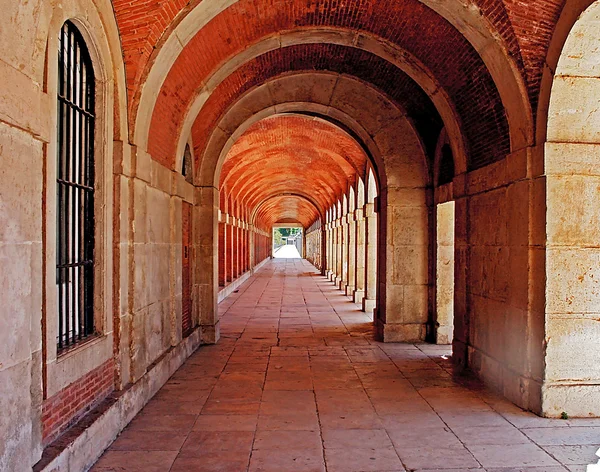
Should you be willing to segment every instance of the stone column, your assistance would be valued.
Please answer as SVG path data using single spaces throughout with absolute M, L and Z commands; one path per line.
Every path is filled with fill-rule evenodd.
M 336 272 L 337 266 L 337 230 L 335 220 L 330 223 L 331 245 L 331 259 L 329 281 L 335 281 Z
M 334 282 L 338 288 L 342 278 L 343 268 L 343 261 L 342 257 L 343 251 L 343 236 L 342 219 L 341 217 L 336 220 L 337 243 L 336 248 L 336 276 Z
M 365 261 L 365 295 L 363 299 L 363 311 L 370 313 L 374 310 L 376 304 L 377 286 L 376 288 L 377 280 L 377 215 L 375 211 L 374 203 L 366 203 L 364 209 L 366 224 L 366 245 L 365 252 L 366 256 Z
M 234 280 L 238 278 L 239 274 L 239 240 L 238 223 L 236 218 L 233 218 L 232 224 L 233 244 L 233 254 L 232 273 L 232 277 Z
M 365 295 L 365 259 L 366 255 L 365 250 L 365 244 L 366 226 L 364 216 L 364 208 L 355 210 L 355 231 L 356 245 L 355 268 L 355 285 L 356 287 L 353 294 L 355 303 L 361 303 Z
M 219 249 L 218 247 L 219 255 L 219 286 L 225 286 L 227 281 L 227 260 L 226 253 L 227 255 L 226 242 L 226 223 L 223 221 L 219 223 Z
M 332 281 L 334 277 L 335 273 L 335 259 L 336 253 L 335 248 L 336 246 L 334 222 L 332 220 L 329 224 L 328 236 L 329 240 L 329 253 L 330 251 L 329 264 L 328 279 Z
M 348 242 L 347 261 L 348 259 L 347 279 L 345 287 L 345 294 L 348 296 L 353 296 L 356 285 L 356 225 L 354 212 L 352 212 L 347 215 L 348 227 Z
M 452 344 L 454 325 L 454 245 L 455 230 L 454 225 L 455 218 L 454 213 L 454 202 L 447 202 L 443 204 L 438 204 L 436 210 L 436 244 L 435 303 L 435 327 L 435 344 Z
M 319 236 L 320 240 L 320 246 L 321 266 L 321 274 L 324 275 L 326 274 L 326 268 L 328 263 L 327 244 L 327 231 L 325 227 L 321 227 Z
M 237 273 L 238 279 L 243 273 L 243 233 L 242 222 L 238 219 L 237 234 L 238 247 L 237 252 Z
M 243 221 L 243 230 L 242 228 L 243 240 L 243 273 L 247 272 L 249 268 L 248 265 L 248 238 L 247 223 Z
M 234 278 L 233 271 L 233 243 L 234 239 L 232 221 L 232 217 L 228 215 L 226 222 L 226 269 L 227 267 L 226 278 L 227 282 L 232 282 Z
M 249 225 L 249 270 L 253 270 L 256 265 L 256 258 L 255 249 L 256 239 L 255 228 L 253 225 Z
M 348 278 L 348 255 L 349 247 L 348 240 L 349 230 L 349 226 L 347 216 L 349 215 L 345 214 L 340 220 L 341 224 L 341 233 L 342 237 L 341 248 L 341 276 L 338 284 L 337 285 L 339 289 L 345 291 Z
M 194 277 L 193 304 L 193 318 L 199 320 L 202 332 L 202 339 L 204 343 L 216 343 L 220 337 L 217 296 L 218 292 L 218 226 L 219 192 L 213 187 L 197 187 L 195 199 L 197 203 L 193 211 L 194 263 L 192 264 Z

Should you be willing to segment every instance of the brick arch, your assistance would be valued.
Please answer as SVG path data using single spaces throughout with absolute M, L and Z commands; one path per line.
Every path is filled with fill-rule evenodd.
M 310 227 L 314 222 L 323 219 L 322 215 L 315 202 L 306 196 L 299 194 L 276 194 L 266 198 L 258 204 L 252 215 L 253 224 L 260 227 L 272 228 L 273 225 L 284 220 L 292 220 L 299 223 L 306 228 Z
M 264 118 L 284 113 L 306 114 L 320 117 L 349 132 L 365 151 L 369 159 L 368 164 L 376 173 L 379 186 L 397 185 L 401 180 L 403 185 L 407 184 L 405 177 L 417 186 L 426 185 L 429 180 L 424 149 L 412 122 L 407 118 L 406 112 L 398 107 L 378 90 L 354 78 L 329 73 L 304 71 L 297 74 L 278 76 L 248 92 L 245 96 L 227 111 L 208 142 L 208 146 L 198 165 L 197 184 L 219 187 L 221 169 L 228 152 L 237 140 L 250 126 Z M 302 93 L 287 97 L 286 90 L 295 90 L 297 84 L 302 84 Z M 321 102 L 314 100 L 315 94 L 330 87 L 330 93 L 320 97 Z M 360 177 L 366 180 L 366 171 Z M 411 171 L 403 173 L 409 167 L 413 167 Z M 388 172 L 394 176 L 388 180 Z
M 115 12 L 122 32 L 125 61 L 127 66 L 132 123 L 136 116 L 143 118 L 148 111 L 143 105 L 138 114 L 142 88 L 151 102 L 155 100 L 151 91 L 162 87 L 165 71 L 171 68 L 182 47 L 192 41 L 195 35 L 218 17 L 237 8 L 239 3 L 234 0 L 222 1 L 218 3 L 198 0 L 165 0 L 161 2 L 114 0 Z M 515 35 L 512 20 L 519 27 L 526 23 L 536 22 L 535 35 L 528 31 L 524 41 L 530 43 L 537 40 L 536 35 L 540 32 L 542 43 L 549 26 L 548 20 L 554 11 L 562 6 L 563 0 L 533 0 L 526 5 L 508 0 L 480 0 L 448 2 L 440 2 L 433 0 L 415 0 L 410 6 L 435 12 L 455 27 L 476 49 L 499 80 L 501 75 L 511 71 L 516 83 L 508 85 L 506 80 L 499 81 L 499 86 L 505 90 L 503 97 L 505 101 L 519 89 L 525 90 L 520 73 L 524 70 L 520 47 L 522 40 Z M 377 9 L 394 22 L 398 1 L 391 9 L 382 2 L 351 2 L 353 10 L 349 11 L 347 5 L 330 5 L 322 1 L 313 1 L 295 8 L 305 19 L 321 26 L 332 16 L 338 18 L 351 17 L 357 29 L 363 26 Z M 245 20 L 254 13 L 265 15 L 277 9 L 255 1 L 247 4 L 241 11 Z M 156 63 L 165 65 L 157 68 L 151 66 Z M 281 10 L 279 17 L 284 16 L 287 11 Z M 531 48 L 536 53 L 541 48 Z
M 296 45 L 270 51 L 242 65 L 217 86 L 204 104 L 196 122 L 203 125 L 206 131 L 201 132 L 198 125 L 192 130 L 197 156 L 201 155 L 205 143 L 219 118 L 243 93 L 276 75 L 307 70 L 324 70 L 354 76 L 379 88 L 409 113 L 426 141 L 433 143 L 442 123 L 436 108 L 428 96 L 415 81 L 395 66 L 380 57 L 360 49 L 338 45 L 313 43 Z M 177 110 L 156 109 L 152 122 L 148 150 L 154 158 L 170 167 L 177 148 L 177 138 L 185 117 Z M 507 123 L 503 113 L 498 116 L 492 106 L 486 113 L 464 124 L 465 129 L 471 125 L 470 134 L 480 140 L 482 152 L 500 142 L 501 150 L 487 153 L 504 157 L 504 152 L 510 148 Z M 485 132 L 482 128 L 487 116 L 487 123 L 494 122 L 493 130 L 503 129 L 503 136 L 483 138 Z M 466 98 L 462 102 L 462 108 L 469 108 Z M 171 113 L 162 119 L 157 118 L 163 113 Z M 164 106 L 168 105 L 167 101 L 163 101 Z
M 431 100 L 452 137 L 453 152 L 458 156 L 461 164 L 460 173 L 465 172 L 467 168 L 466 161 L 466 147 L 465 140 L 462 134 L 462 124 L 447 94 L 431 74 L 416 58 L 397 48 L 388 46 L 382 51 L 378 38 L 355 33 L 321 29 L 317 31 L 307 31 L 282 34 L 279 39 L 283 43 L 291 45 L 302 44 L 319 44 L 321 41 L 314 39 L 313 34 L 322 39 L 326 34 L 331 46 L 351 46 L 375 55 L 383 60 L 391 63 L 420 85 Z M 212 94 L 221 85 L 224 80 L 249 58 L 258 58 L 261 52 L 273 52 L 272 41 L 266 40 L 244 51 L 242 59 L 235 58 L 219 69 L 197 94 L 197 96 L 187 111 L 181 115 L 182 124 L 180 130 L 176 153 L 177 158 L 182 155 L 195 118 L 199 115 L 209 99 L 214 98 Z M 243 94 L 236 103 L 244 102 L 245 98 Z M 174 127 L 172 134 L 177 134 L 175 130 L 180 128 Z M 144 140 L 140 146 L 146 146 Z M 241 112 L 246 113 L 242 108 Z
M 273 77 L 292 72 L 300 72 L 310 70 L 326 70 L 356 77 L 379 88 L 386 87 L 386 74 L 394 73 L 397 79 L 391 88 L 388 83 L 385 93 L 404 108 L 415 124 L 425 142 L 429 155 L 433 155 L 437 136 L 442 127 L 442 122 L 433 104 L 415 82 L 385 61 L 362 50 L 340 46 L 309 44 L 276 50 L 261 56 L 240 68 L 219 85 L 203 106 L 202 111 L 192 129 L 192 133 L 196 150 L 195 155 L 200 158 L 210 136 L 223 114 L 246 92 Z M 495 156 L 496 160 L 503 158 L 511 149 L 508 134 L 508 125 L 503 114 L 498 115 L 493 109 L 486 114 L 474 117 L 464 125 L 472 142 L 472 154 L 480 159 L 472 161 L 477 168 L 486 156 Z M 170 166 L 167 156 L 175 154 L 177 130 L 157 125 L 156 132 L 151 133 L 155 140 L 150 143 L 150 151 L 153 156 L 161 156 Z M 351 69 L 352 61 L 360 61 L 362 68 L 356 72 Z M 294 60 L 297 54 L 305 56 Z M 464 108 L 468 107 L 468 103 L 464 101 Z M 492 126 L 486 127 L 492 121 Z M 486 115 L 490 120 L 485 121 Z
M 220 63 L 246 49 L 249 45 L 280 30 L 299 28 L 303 25 L 322 24 L 343 29 L 357 26 L 362 29 L 381 35 L 385 40 L 396 43 L 424 62 L 443 85 L 456 103 L 465 103 L 462 117 L 470 120 L 475 126 L 483 121 L 480 117 L 491 116 L 488 127 L 499 135 L 508 135 L 502 100 L 491 76 L 477 52 L 453 26 L 436 13 L 417 2 L 409 2 L 400 9 L 388 5 L 393 14 L 382 14 L 379 8 L 366 9 L 356 24 L 352 23 L 352 17 L 337 18 L 316 12 L 312 15 L 303 15 L 299 6 L 296 12 L 294 3 L 290 2 L 289 10 L 267 9 L 260 26 L 251 24 L 238 34 L 225 37 L 214 47 L 208 42 L 232 27 L 236 12 L 244 6 L 243 2 L 238 2 L 210 22 L 186 45 L 167 76 L 156 104 L 152 137 L 166 123 L 184 107 L 188 105 L 199 83 L 204 83 Z M 501 159 L 510 149 L 510 143 L 499 144 L 503 139 L 492 139 L 488 136 L 471 145 L 481 161 Z M 418 26 L 420 20 L 426 23 L 435 34 L 430 37 L 422 34 Z M 159 151 L 158 160 L 162 160 L 175 150 L 171 147 Z M 362 63 L 356 62 L 357 68 L 364 68 Z M 178 129 L 165 131 L 172 135 Z M 398 21 L 392 25 L 390 18 Z M 152 155 L 158 150 L 150 149 Z M 474 131 L 474 136 L 481 134 Z
M 309 195 L 321 214 L 347 191 L 348 183 L 365 172 L 367 160 L 366 154 L 356 141 L 341 129 L 322 119 L 299 115 L 283 114 L 264 119 L 252 125 L 239 137 L 229 151 L 221 170 L 219 187 L 222 192 L 226 191 L 234 200 L 242 202 L 251 211 L 265 199 L 267 195 L 288 193 Z M 308 227 L 315 221 L 310 221 Z

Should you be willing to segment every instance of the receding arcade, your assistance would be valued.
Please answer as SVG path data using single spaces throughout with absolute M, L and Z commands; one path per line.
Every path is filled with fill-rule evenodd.
M 272 259 L 273 227 L 287 225 L 302 228 L 302 254 L 333 286 L 372 317 L 374 340 L 385 343 L 434 343 L 451 345 L 454 366 L 471 372 L 517 406 L 543 416 L 596 417 L 600 415 L 599 229 L 600 61 L 600 0 L 532 0 L 526 4 L 501 0 L 393 0 L 332 2 L 316 0 L 166 0 L 159 2 L 83 0 L 5 2 L 0 39 L 0 153 L 0 284 L 3 303 L 0 357 L 0 408 L 11 413 L 0 421 L 0 436 L 12 439 L 0 445 L 0 470 L 17 470 L 22 463 L 43 470 L 62 460 L 86 468 L 199 346 L 221 342 L 219 304 Z M 69 447 L 54 449 L 58 437 L 69 438 Z M 82 436 L 74 424 L 89 425 Z

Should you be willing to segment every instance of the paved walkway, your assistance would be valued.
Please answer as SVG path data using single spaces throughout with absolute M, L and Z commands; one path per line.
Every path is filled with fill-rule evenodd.
M 222 339 L 217 345 L 201 347 L 169 381 L 101 458 L 94 471 L 195 472 L 271 471 L 276 472 L 316 471 L 341 472 L 364 471 L 442 471 L 545 472 L 586 471 L 585 465 L 597 462 L 594 454 L 600 445 L 600 420 L 546 420 L 524 412 L 466 379 L 452 377 L 447 348 L 429 345 L 385 345 L 373 342 L 371 320 L 304 261 L 279 259 L 268 264 L 222 304 Z
M 290 259 L 301 258 L 301 256 L 297 249 L 295 245 L 285 245 L 280 248 L 274 253 L 274 258 L 279 259 Z

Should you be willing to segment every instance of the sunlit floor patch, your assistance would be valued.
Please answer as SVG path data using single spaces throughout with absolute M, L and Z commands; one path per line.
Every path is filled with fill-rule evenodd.
M 294 245 L 288 244 L 290 245 L 285 245 L 278 249 L 274 254 L 274 258 L 286 258 L 297 259 L 301 258 L 300 254 L 297 249 Z

